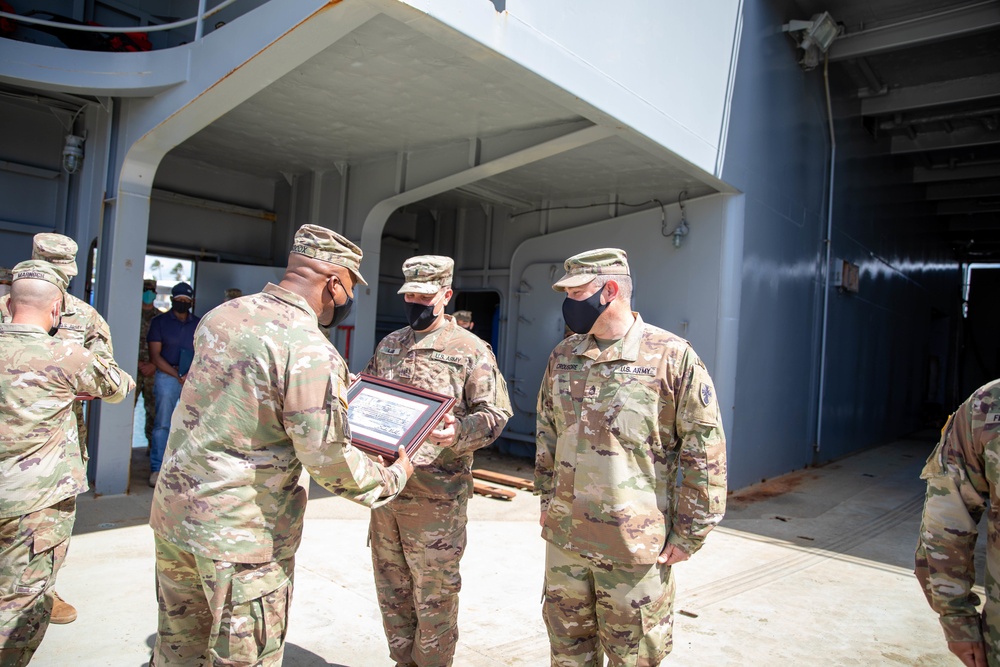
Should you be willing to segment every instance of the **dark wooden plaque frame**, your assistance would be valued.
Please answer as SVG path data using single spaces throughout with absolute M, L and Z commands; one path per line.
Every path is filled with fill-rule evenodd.
M 353 445 L 366 452 L 381 456 L 388 461 L 395 461 L 398 456 L 398 446 L 403 444 L 409 457 L 422 445 L 426 437 L 456 402 L 454 398 L 362 373 L 358 375 L 348 390 L 348 400 L 349 406 L 362 391 L 373 391 L 385 398 L 386 418 L 392 417 L 389 410 L 394 402 L 405 401 L 409 403 L 418 403 L 428 408 L 413 421 L 404 423 L 402 435 L 397 437 L 386 432 L 382 434 L 391 439 L 396 439 L 393 444 L 357 431 L 368 431 L 369 429 L 360 427 L 356 430 L 355 423 L 350 422 Z

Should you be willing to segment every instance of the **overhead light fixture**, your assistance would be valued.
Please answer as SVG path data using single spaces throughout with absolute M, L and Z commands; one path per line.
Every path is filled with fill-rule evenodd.
M 66 136 L 64 147 L 62 153 L 62 168 L 69 174 L 73 174 L 77 172 L 82 163 L 84 156 L 83 144 L 86 138 L 76 135 L 70 134 Z
M 783 25 L 783 32 L 792 33 L 799 47 L 805 52 L 800 63 L 805 69 L 813 69 L 819 64 L 819 55 L 827 53 L 833 43 L 841 33 L 841 28 L 834 20 L 828 11 L 815 15 L 809 20 L 793 20 Z

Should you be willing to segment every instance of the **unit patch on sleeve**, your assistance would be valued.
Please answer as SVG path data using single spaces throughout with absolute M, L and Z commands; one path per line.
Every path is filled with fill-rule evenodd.
M 709 406 L 712 400 L 713 396 L 713 391 L 711 387 L 706 383 L 702 383 L 700 390 L 700 397 L 701 401 L 705 407 Z
M 390 356 L 397 356 L 400 354 L 401 348 L 386 348 L 381 348 L 381 353 Z

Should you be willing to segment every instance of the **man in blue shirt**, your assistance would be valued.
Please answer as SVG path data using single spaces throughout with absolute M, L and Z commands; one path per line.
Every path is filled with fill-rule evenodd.
M 172 309 L 151 321 L 147 337 L 150 360 L 156 367 L 153 386 L 155 407 L 155 414 L 150 454 L 151 474 L 148 485 L 155 487 L 162 461 L 169 432 L 172 414 L 179 399 L 182 387 L 193 356 L 194 344 L 194 333 L 200 320 L 191 310 L 193 303 L 193 290 L 189 284 L 182 282 L 174 286 L 171 292 Z

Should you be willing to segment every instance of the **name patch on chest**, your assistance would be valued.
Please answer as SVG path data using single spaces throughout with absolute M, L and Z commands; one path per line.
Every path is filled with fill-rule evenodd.
M 382 348 L 380 353 L 390 356 L 397 356 L 400 354 L 401 348 Z
M 655 367 L 649 366 L 639 366 L 624 364 L 615 369 L 615 372 L 619 373 L 635 375 L 654 376 L 656 371 Z
M 462 365 L 464 360 L 462 356 L 458 355 L 449 355 L 439 352 L 435 352 L 430 355 L 432 360 L 440 361 L 451 364 Z
M 986 416 L 986 425 L 991 426 L 1000 425 L 1000 411 L 989 411 Z
M 580 370 L 581 364 L 577 363 L 557 363 L 555 366 L 555 370 L 560 371 L 576 371 Z

